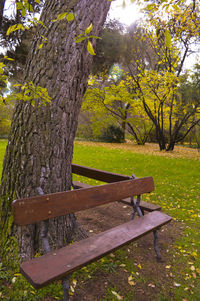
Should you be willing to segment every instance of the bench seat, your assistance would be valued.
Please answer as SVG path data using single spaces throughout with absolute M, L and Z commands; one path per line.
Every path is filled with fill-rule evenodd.
M 86 265 L 102 257 L 116 249 L 133 241 L 171 221 L 171 217 L 159 211 L 155 211 L 146 215 L 98 234 L 49 253 L 37 258 L 22 263 L 20 267 L 21 272 L 36 289 L 41 288 L 54 281 L 60 279 Z

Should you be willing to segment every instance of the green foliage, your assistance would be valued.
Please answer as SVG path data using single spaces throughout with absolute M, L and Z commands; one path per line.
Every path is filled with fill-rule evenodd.
M 32 81 L 28 83 L 22 84 L 14 84 L 12 87 L 17 88 L 18 92 L 14 91 L 12 93 L 8 93 L 8 90 L 9 91 L 7 87 L 8 83 L 8 77 L 5 73 L 5 69 L 6 65 L 3 61 L 8 61 L 13 59 L 6 57 L 8 56 L 4 56 L 2 60 L 1 58 L 0 65 L 0 83 L 2 83 L 0 86 L 0 107 L 1 107 L 5 104 L 14 104 L 18 101 L 29 101 L 33 106 L 38 105 L 36 106 L 45 105 L 51 102 L 51 99 L 46 89 L 40 86 L 35 86 L 33 82 Z
M 123 33 L 124 28 L 122 24 L 116 20 L 112 20 L 114 21 L 110 21 L 105 24 L 101 34 L 101 39 L 97 41 L 96 54 L 95 58 L 94 56 L 94 61 L 92 69 L 92 74 L 96 74 L 96 75 L 102 72 L 107 74 L 114 64 L 121 64 L 124 51 L 126 47 L 125 41 L 125 37 Z
M 105 121 L 107 116 L 109 116 L 119 124 L 121 124 L 121 128 L 124 137 L 126 130 L 134 137 L 138 144 L 144 144 L 146 141 L 152 126 L 148 119 L 143 107 L 142 101 L 137 97 L 137 95 L 132 88 L 132 82 L 131 77 L 126 74 L 122 73 L 121 69 L 117 66 L 113 71 L 110 76 L 102 76 L 100 73 L 99 76 L 92 76 L 88 83 L 88 88 L 85 95 L 82 107 L 82 112 L 89 112 L 93 115 L 91 119 L 94 123 L 96 120 L 100 120 L 99 116 L 103 116 L 102 123 Z
M 0 138 L 8 138 L 9 131 L 11 123 L 11 120 L 7 119 L 0 119 Z
M 51 102 L 51 100 L 50 96 L 49 96 L 46 88 L 42 88 L 41 86 L 35 86 L 33 82 L 32 81 L 23 85 L 21 84 L 15 84 L 14 87 L 16 87 L 20 90 L 19 91 L 18 93 L 15 92 L 11 94 L 6 97 L 6 101 L 15 103 L 18 101 L 22 101 L 29 102 L 34 106 L 46 105 L 46 104 Z
M 104 130 L 100 137 L 100 139 L 101 141 L 119 143 L 123 143 L 124 141 L 124 134 L 122 130 L 119 126 L 111 125 Z

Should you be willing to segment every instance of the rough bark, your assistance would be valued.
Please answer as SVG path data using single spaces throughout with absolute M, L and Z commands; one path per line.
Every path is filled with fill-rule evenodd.
M 3 253 L 11 237 L 15 237 L 17 252 L 21 258 L 26 259 L 32 257 L 39 247 L 38 233 L 39 225 L 33 225 L 25 227 L 17 227 L 12 225 L 11 210 L 11 204 L 14 198 L 19 198 L 38 194 L 38 186 L 46 193 L 69 190 L 71 183 L 71 166 L 73 150 L 73 142 L 77 126 L 78 115 L 83 95 L 85 91 L 93 57 L 87 51 L 86 41 L 79 44 L 74 43 L 74 36 L 79 34 L 80 28 L 84 30 L 93 22 L 93 35 L 98 35 L 106 17 L 110 4 L 109 0 L 86 0 L 62 1 L 47 0 L 40 18 L 48 28 L 40 27 L 31 46 L 24 77 L 24 82 L 33 81 L 35 85 L 39 85 L 47 89 L 53 101 L 50 105 L 38 107 L 26 102 L 17 103 L 12 123 L 11 132 L 4 161 L 1 189 L 1 227 L 3 231 L 1 246 Z M 56 247 L 60 247 L 67 242 L 71 241 L 73 232 L 78 226 L 73 214 L 66 217 L 62 217 L 51 221 L 52 244 Z M 56 18 L 59 13 L 67 11 L 77 13 L 76 21 L 69 23 L 65 20 L 53 23 L 49 21 Z M 42 49 L 38 49 L 42 39 L 42 35 L 48 39 Z
M 0 33 L 2 28 L 3 16 L 4 8 L 6 0 L 0 0 Z

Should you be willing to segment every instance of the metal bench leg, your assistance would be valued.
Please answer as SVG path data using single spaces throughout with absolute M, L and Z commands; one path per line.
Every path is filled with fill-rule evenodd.
M 132 211 L 130 219 L 133 220 L 135 216 L 136 208 L 134 201 L 134 197 L 131 196 L 130 201 L 131 199 Z
M 63 293 L 64 301 L 69 301 L 69 285 L 67 279 L 68 281 L 68 278 L 64 278 L 62 279 Z
M 160 261 L 161 259 L 161 255 L 160 251 L 158 247 L 158 231 L 156 230 L 153 231 L 154 237 L 154 249 L 156 253 L 157 259 L 158 260 Z

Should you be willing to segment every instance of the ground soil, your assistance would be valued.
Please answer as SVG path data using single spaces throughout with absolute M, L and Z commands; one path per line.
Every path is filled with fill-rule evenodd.
M 84 300 L 91 301 L 107 300 L 106 293 L 107 287 L 116 287 L 120 296 L 124 296 L 130 291 L 134 297 L 131 297 L 127 300 L 140 301 L 151 301 L 158 300 L 157 298 L 161 291 L 165 294 L 165 287 L 173 286 L 173 275 L 166 270 L 166 265 L 169 265 L 172 259 L 172 256 L 169 250 L 172 248 L 177 236 L 181 235 L 181 224 L 172 221 L 161 229 L 159 230 L 159 245 L 162 256 L 162 261 L 158 262 L 155 256 L 153 245 L 153 234 L 151 233 L 141 238 L 135 242 L 123 248 L 128 251 L 127 252 L 128 257 L 133 261 L 135 265 L 141 264 L 142 268 L 137 270 L 140 276 L 140 281 L 133 286 L 128 283 L 128 278 L 131 274 L 123 268 L 119 267 L 116 272 L 112 273 L 104 272 L 100 270 L 95 273 L 92 278 L 84 282 L 77 283 L 74 294 L 70 300 L 75 301 L 80 301 Z M 87 230 L 89 235 L 93 235 L 127 221 L 130 219 L 131 207 L 125 205 L 117 202 L 95 208 L 83 211 L 77 214 L 77 218 L 83 227 Z M 170 297 L 169 292 L 166 300 L 173 300 L 173 292 Z M 107 299 L 110 300 L 117 300 L 113 294 L 113 299 Z

